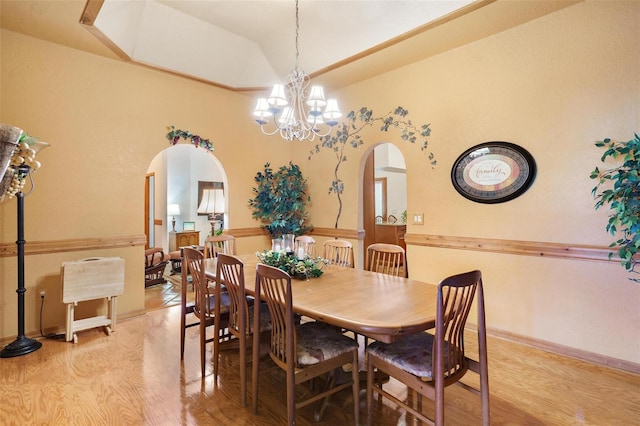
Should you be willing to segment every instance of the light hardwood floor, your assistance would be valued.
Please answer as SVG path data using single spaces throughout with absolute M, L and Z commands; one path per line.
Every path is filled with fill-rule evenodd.
M 259 414 L 254 416 L 249 408 L 241 408 L 239 401 L 238 362 L 237 352 L 231 350 L 222 352 L 220 376 L 214 384 L 210 362 L 204 380 L 200 376 L 197 330 L 189 330 L 184 364 L 179 359 L 179 306 L 151 309 L 144 315 L 118 322 L 115 331 L 108 337 L 99 328 L 80 332 L 76 344 L 44 338 L 41 350 L 24 356 L 0 360 L 0 425 L 7 425 L 257 425 L 281 425 L 286 423 L 284 374 L 266 358 L 261 365 Z M 489 337 L 489 361 L 492 425 L 640 425 L 640 376 L 600 367 Z M 479 425 L 481 419 L 479 397 L 458 386 L 446 388 L 446 424 L 451 425 Z M 296 422 L 300 425 L 345 425 L 353 423 L 351 393 L 348 389 L 333 398 L 322 423 L 313 423 L 313 407 L 299 410 Z M 403 425 L 411 423 L 401 410 L 386 402 L 375 406 L 373 425 Z M 406 398 L 406 389 L 393 380 L 385 386 Z M 364 388 L 359 402 L 363 424 L 366 417 Z M 477 383 L 470 372 L 468 383 Z M 209 344 L 208 357 L 210 361 L 211 349 Z

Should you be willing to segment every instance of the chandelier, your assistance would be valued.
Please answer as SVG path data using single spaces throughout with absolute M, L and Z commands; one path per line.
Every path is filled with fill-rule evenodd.
M 295 41 L 296 54 L 295 59 L 295 67 L 287 77 L 286 84 L 274 84 L 269 98 L 259 98 L 253 114 L 263 133 L 270 136 L 279 132 L 282 138 L 288 141 L 295 139 L 301 141 L 306 140 L 313 141 L 316 136 L 321 137 L 328 135 L 333 127 L 338 123 L 337 119 L 342 115 L 335 99 L 326 100 L 322 86 L 314 85 L 308 90 L 310 78 L 304 71 L 298 70 L 299 50 L 299 33 L 298 0 L 295 1 L 295 18 L 296 22 Z

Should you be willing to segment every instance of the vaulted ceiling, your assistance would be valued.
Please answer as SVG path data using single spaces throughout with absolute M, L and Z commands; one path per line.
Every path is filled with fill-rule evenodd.
M 1 26 L 6 29 L 100 55 L 160 69 L 237 91 L 252 91 L 265 88 L 282 79 L 295 67 L 295 0 L 269 0 L 56 0 L 1 0 L 0 5 Z M 336 89 L 494 34 L 567 6 L 576 1 L 436 0 L 301 0 L 299 6 L 299 67 L 329 88 Z

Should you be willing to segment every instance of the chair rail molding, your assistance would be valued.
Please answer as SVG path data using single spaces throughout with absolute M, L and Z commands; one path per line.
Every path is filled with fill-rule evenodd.
M 147 237 L 143 234 L 137 234 L 135 235 L 125 235 L 105 237 L 95 237 L 61 240 L 39 241 L 29 241 L 25 246 L 25 255 L 47 254 L 98 249 L 110 249 L 137 246 L 145 246 Z M 17 248 L 15 243 L 0 243 L 0 257 L 9 257 L 17 255 Z
M 608 262 L 620 262 L 617 256 L 608 257 L 612 251 L 610 247 L 602 246 L 526 241 L 493 239 L 470 237 L 416 234 L 405 234 L 405 241 L 407 245 L 488 252 L 532 256 Z

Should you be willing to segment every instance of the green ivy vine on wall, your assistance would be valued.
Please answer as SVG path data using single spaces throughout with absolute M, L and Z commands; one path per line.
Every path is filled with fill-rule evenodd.
M 213 143 L 209 140 L 193 134 L 189 131 L 177 129 L 172 125 L 168 127 L 168 132 L 165 137 L 170 141 L 172 145 L 176 145 L 179 142 L 180 138 L 184 139 L 188 141 L 196 147 L 202 147 L 210 152 L 214 151 Z
M 611 243 L 609 247 L 616 248 L 623 267 L 629 272 L 638 273 L 635 269 L 638 263 L 637 255 L 640 247 L 640 137 L 636 133 L 632 139 L 626 142 L 613 141 L 608 138 L 594 143 L 598 147 L 606 149 L 601 158 L 601 162 L 605 163 L 607 159 L 623 161 L 619 165 L 602 171 L 597 167 L 591 172 L 590 179 L 598 179 L 598 183 L 592 190 L 592 194 L 597 201 L 594 207 L 596 210 L 606 205 L 610 208 L 609 219 L 605 229 L 612 235 L 622 235 L 619 239 Z M 633 281 L 640 282 L 639 278 L 629 278 Z M 609 259 L 615 254 L 610 252 Z M 604 187 L 603 191 L 597 192 Z
M 334 170 L 332 183 L 329 189 L 329 194 L 336 194 L 338 201 L 338 210 L 334 226 L 337 230 L 343 206 L 342 196 L 344 189 L 344 183 L 339 176 L 340 165 L 347 160 L 344 148 L 348 145 L 355 149 L 362 146 L 364 142 L 360 133 L 366 128 L 380 123 L 380 132 L 387 132 L 391 129 L 400 129 L 400 139 L 413 144 L 420 141 L 421 150 L 427 153 L 428 160 L 432 168 L 437 164 L 433 153 L 428 151 L 428 137 L 431 131 L 430 124 L 416 126 L 407 118 L 409 111 L 400 106 L 381 116 L 374 116 L 373 110 L 363 106 L 357 112 L 353 111 L 348 113 L 345 119 L 335 132 L 322 138 L 320 144 L 316 144 L 315 149 L 310 152 L 309 159 L 324 148 L 329 149 L 333 152 L 336 158 L 336 164 Z

